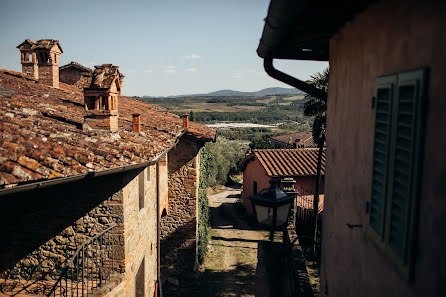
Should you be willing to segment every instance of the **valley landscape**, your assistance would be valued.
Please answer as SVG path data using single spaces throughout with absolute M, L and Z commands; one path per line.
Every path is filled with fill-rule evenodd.
M 312 119 L 302 114 L 305 101 L 304 94 L 297 89 L 281 88 L 268 88 L 253 92 L 241 92 L 229 90 L 222 90 L 209 93 L 169 97 L 153 97 L 147 96 L 134 98 L 165 108 L 169 112 L 179 115 L 189 114 L 192 121 L 205 124 L 217 130 L 217 135 L 233 140 L 250 141 L 250 148 L 273 148 L 270 137 L 283 134 L 311 130 Z

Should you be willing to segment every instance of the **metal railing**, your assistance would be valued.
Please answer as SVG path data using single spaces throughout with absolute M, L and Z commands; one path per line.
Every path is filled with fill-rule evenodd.
M 121 272 L 120 267 L 121 260 L 116 249 L 119 245 L 119 235 L 113 231 L 118 226 L 111 226 L 82 244 L 75 252 L 73 256 L 67 260 L 63 269 L 62 273 L 50 291 L 46 296 L 62 296 L 66 297 L 71 296 L 89 296 L 94 289 L 102 287 L 112 276 L 114 272 Z

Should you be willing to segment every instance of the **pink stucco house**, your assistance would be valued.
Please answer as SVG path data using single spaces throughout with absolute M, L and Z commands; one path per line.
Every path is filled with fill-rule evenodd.
M 291 177 L 296 181 L 295 188 L 298 193 L 312 193 L 316 184 L 316 173 L 318 149 L 260 149 L 254 150 L 250 154 L 246 156 L 243 165 L 243 182 L 241 198 L 243 205 L 249 213 L 252 213 L 252 206 L 249 197 L 270 186 L 269 181 L 273 179 L 281 186 L 281 179 Z M 325 166 L 325 151 L 322 158 L 321 185 L 321 189 L 320 193 L 324 194 Z

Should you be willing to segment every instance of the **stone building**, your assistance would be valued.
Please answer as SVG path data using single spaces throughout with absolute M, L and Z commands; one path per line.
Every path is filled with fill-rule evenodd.
M 22 72 L 23 72 L 38 80 L 44 84 L 58 88 L 59 86 L 59 62 L 60 56 L 63 51 L 58 40 L 48 39 L 42 39 L 35 42 L 27 39 L 16 47 L 21 51 L 21 55 Z
M 264 59 L 265 70 L 272 76 L 305 89 L 327 103 L 327 168 L 325 184 L 326 201 L 323 215 L 320 296 L 367 297 L 392 296 L 416 297 L 445 296 L 446 266 L 446 202 L 444 191 L 446 160 L 445 148 L 446 108 L 444 81 L 446 74 L 446 2 L 433 0 L 419 1 L 390 0 L 386 1 L 326 1 L 317 5 L 310 1 L 294 1 L 272 0 L 257 53 Z M 272 67 L 272 61 L 277 58 L 299 60 L 313 60 L 330 61 L 330 71 L 328 96 L 318 92 L 296 78 L 292 80 Z
M 2 245 L 0 247 L 0 291 L 4 291 L 19 276 L 22 280 L 19 287 L 29 294 L 42 290 L 48 293 L 55 288 L 82 295 L 88 290 L 104 296 L 153 296 L 160 287 L 160 240 L 162 212 L 169 213 L 167 198 L 173 190 L 169 189 L 172 169 L 184 167 L 184 161 L 169 153 L 189 145 L 195 153 L 193 165 L 197 171 L 199 158 L 198 149 L 204 142 L 214 140 L 216 131 L 192 122 L 186 127 L 178 116 L 167 113 L 156 106 L 121 96 L 122 76 L 115 65 L 106 64 L 97 67 L 92 75 L 92 85 L 83 92 L 63 83 L 57 88 L 51 88 L 43 84 L 37 84 L 13 71 L 0 71 L 0 85 L 4 91 L 0 91 L 0 195 L 2 199 L 2 209 L 0 215 Z M 191 192 L 196 184 L 188 178 L 195 175 L 187 170 L 185 174 L 177 177 L 176 181 L 185 185 L 185 189 Z M 102 117 L 110 118 L 104 122 Z
M 308 132 L 296 132 L 291 134 L 280 135 L 271 137 L 271 141 L 275 146 L 275 148 L 281 149 L 304 148 L 317 148 L 317 144 L 313 141 L 312 133 Z
M 91 78 L 93 70 L 80 64 L 73 61 L 68 64 L 64 65 L 59 68 L 59 81 L 67 84 L 74 85 L 80 88 L 86 87 L 91 82 Z

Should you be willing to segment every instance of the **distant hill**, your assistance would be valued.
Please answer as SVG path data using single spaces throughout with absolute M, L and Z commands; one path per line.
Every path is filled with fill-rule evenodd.
M 297 89 L 293 88 L 272 87 L 270 88 L 266 88 L 258 91 L 252 92 L 245 92 L 230 90 L 229 89 L 221 90 L 216 91 L 204 94 L 192 94 L 186 95 L 168 96 L 171 97 L 175 97 L 198 96 L 213 96 L 217 97 L 222 96 L 220 97 L 227 96 L 259 96 L 282 95 L 300 95 L 305 93 Z M 151 97 L 149 96 L 142 96 L 145 97 Z
M 243 92 L 231 90 L 221 90 L 204 94 L 199 94 L 196 96 L 258 96 L 281 95 L 296 95 L 303 94 L 303 92 L 297 89 L 293 88 L 292 88 L 270 87 L 272 88 L 266 88 L 258 91 L 252 92 Z

